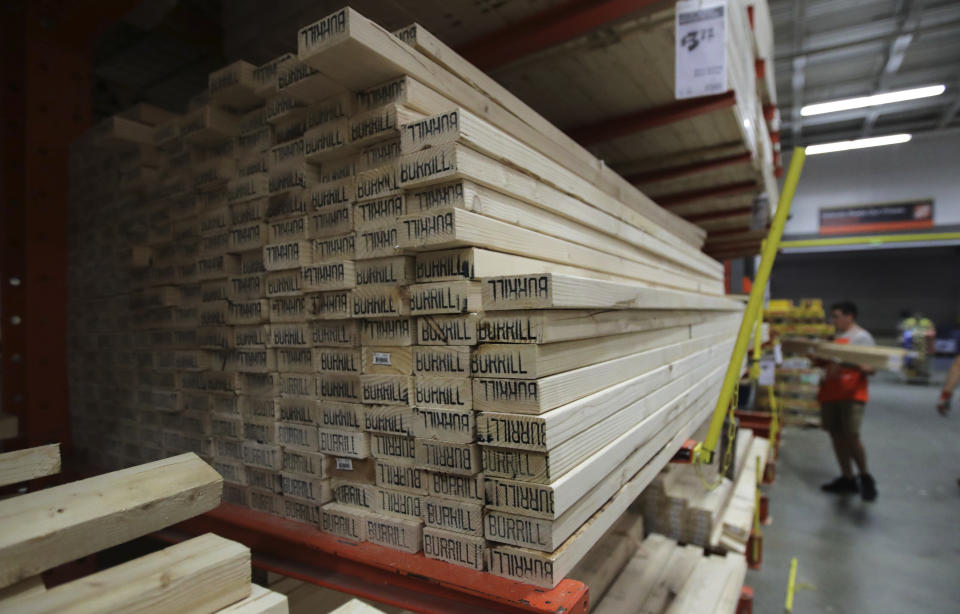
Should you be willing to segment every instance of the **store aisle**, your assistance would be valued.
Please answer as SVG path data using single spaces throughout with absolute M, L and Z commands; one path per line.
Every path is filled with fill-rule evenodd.
M 766 530 L 763 568 L 748 574 L 747 583 L 756 589 L 754 612 L 765 614 L 782 612 L 790 560 L 794 555 L 799 559 L 798 588 L 794 608 L 795 613 L 829 612 L 885 614 L 912 612 L 931 614 L 956 612 L 960 601 L 960 461 L 960 410 L 955 402 L 950 418 L 942 418 L 933 410 L 940 386 L 908 386 L 883 373 L 871 383 L 871 398 L 864 421 L 863 436 L 880 494 L 877 503 L 863 503 L 859 496 L 844 498 L 821 493 L 818 486 L 839 474 L 826 433 L 818 430 L 788 429 L 783 437 L 776 483 L 770 488 L 773 526 Z

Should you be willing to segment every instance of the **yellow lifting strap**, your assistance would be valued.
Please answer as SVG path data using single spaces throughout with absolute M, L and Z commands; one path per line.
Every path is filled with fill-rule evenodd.
M 724 418 L 728 411 L 741 374 L 741 370 L 755 322 L 762 312 L 763 297 L 780 243 L 802 169 L 805 158 L 805 148 L 798 147 L 793 149 L 793 154 L 769 233 L 763 245 L 760 264 L 756 273 L 745 312 L 741 322 L 739 332 L 712 418 L 706 439 L 694 448 L 692 462 L 699 464 L 706 464 L 711 462 L 716 451 L 722 431 Z

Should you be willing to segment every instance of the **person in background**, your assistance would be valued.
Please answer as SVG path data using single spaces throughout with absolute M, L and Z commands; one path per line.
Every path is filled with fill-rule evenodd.
M 949 414 L 951 397 L 954 390 L 960 383 L 960 355 L 958 355 L 952 363 L 950 367 L 938 402 L 936 408 L 940 415 L 945 417 Z M 957 482 L 960 487 L 960 477 Z
M 877 497 L 876 483 L 868 470 L 865 449 L 859 433 L 866 402 L 869 398 L 867 377 L 875 371 L 870 367 L 833 361 L 818 361 L 826 367 L 818 398 L 820 402 L 822 426 L 830 435 L 837 460 L 841 470 L 841 476 L 821 487 L 824 492 L 842 494 L 859 492 L 865 501 L 874 501 Z M 831 320 L 837 332 L 834 342 L 854 345 L 871 346 L 875 345 L 872 335 L 856 323 L 858 312 L 856 305 L 848 300 L 831 306 Z M 853 463 L 859 471 L 859 480 L 853 473 Z
M 946 416 L 949 412 L 952 393 L 960 383 L 960 355 L 958 355 L 950 366 L 936 409 L 942 416 Z

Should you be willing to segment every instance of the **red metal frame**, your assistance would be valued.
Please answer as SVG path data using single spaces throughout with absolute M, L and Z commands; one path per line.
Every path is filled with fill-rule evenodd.
M 566 130 L 569 136 L 585 146 L 607 141 L 620 137 L 680 121 L 732 106 L 736 103 L 735 94 L 731 91 L 719 95 L 683 100 L 639 112 L 605 120 L 596 123 Z
M 324 533 L 313 527 L 228 504 L 223 504 L 217 509 L 160 532 L 158 537 L 172 542 L 209 532 L 243 543 L 251 548 L 254 565 L 277 573 L 366 598 L 419 612 L 432 613 L 466 612 L 475 613 L 496 612 L 586 614 L 589 604 L 588 587 L 579 581 L 564 578 L 555 589 L 548 590 L 416 555 L 400 552 L 369 543 L 355 543 Z
M 490 70 L 588 33 L 610 22 L 628 15 L 659 0 L 574 0 L 534 15 L 512 25 L 460 47 L 457 51 L 480 69 Z
M 682 192 L 667 196 L 658 197 L 657 202 L 667 209 L 689 203 L 710 198 L 717 198 L 745 193 L 747 192 L 759 190 L 760 186 L 754 181 L 746 181 L 726 185 Z
M 739 164 L 752 162 L 752 155 L 748 152 L 742 154 L 738 154 L 690 164 L 629 175 L 624 178 L 631 183 L 637 185 L 699 173 Z

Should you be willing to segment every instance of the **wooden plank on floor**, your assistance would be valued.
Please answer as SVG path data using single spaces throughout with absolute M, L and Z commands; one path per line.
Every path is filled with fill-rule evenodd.
M 39 595 L 18 597 L 8 604 L 11 610 L 24 614 L 79 614 L 110 613 L 212 612 L 247 598 L 251 590 L 250 552 L 247 547 L 212 534 L 206 534 L 77 580 L 60 585 Z
M 287 596 L 252 583 L 249 597 L 217 611 L 217 614 L 289 614 L 290 610 Z
M 59 473 L 61 467 L 60 450 L 60 444 L 51 444 L 49 445 L 36 447 L 0 454 L 0 486 L 4 486 Z
M 166 459 L 0 501 L 0 587 L 7 586 L 62 564 L 160 529 L 210 510 L 220 504 L 223 481 L 220 475 L 192 452 Z

